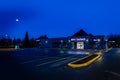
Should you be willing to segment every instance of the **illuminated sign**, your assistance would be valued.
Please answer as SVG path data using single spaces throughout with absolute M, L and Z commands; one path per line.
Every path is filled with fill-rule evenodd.
M 87 39 L 83 38 L 72 38 L 71 41 L 85 41 Z

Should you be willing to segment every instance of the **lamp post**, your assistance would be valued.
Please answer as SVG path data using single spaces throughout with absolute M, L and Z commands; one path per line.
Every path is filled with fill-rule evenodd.
M 68 40 L 67 48 L 70 48 L 71 44 L 71 40 Z
M 108 43 L 107 45 L 108 40 L 106 38 L 105 42 L 106 40 L 106 42 L 105 46 L 107 51 L 108 48 Z
M 63 40 L 59 41 L 61 42 L 61 49 L 63 46 Z

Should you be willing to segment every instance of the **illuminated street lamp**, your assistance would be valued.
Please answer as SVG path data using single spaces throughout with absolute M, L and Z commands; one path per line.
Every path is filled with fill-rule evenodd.
M 61 47 L 62 49 L 63 41 L 64 40 L 60 40 L 61 44 Z
M 5 36 L 6 40 L 8 37 L 8 35 L 6 33 Z
M 105 39 L 106 43 L 106 49 L 109 47 L 107 46 L 108 44 L 107 45 L 108 39 Z
M 6 34 L 5 36 L 7 37 L 9 35 Z

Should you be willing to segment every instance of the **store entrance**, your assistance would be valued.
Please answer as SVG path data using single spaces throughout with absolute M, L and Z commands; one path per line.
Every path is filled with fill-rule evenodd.
M 84 42 L 77 42 L 76 48 L 79 49 L 84 49 Z

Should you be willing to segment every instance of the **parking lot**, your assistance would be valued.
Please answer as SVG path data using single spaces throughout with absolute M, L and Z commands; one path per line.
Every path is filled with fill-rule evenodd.
M 88 79 L 97 80 L 103 79 L 101 80 L 109 80 L 109 76 L 112 79 L 116 79 L 120 78 L 119 75 L 119 69 L 120 65 L 118 65 L 119 62 L 120 64 L 120 58 L 117 56 L 120 55 L 119 52 L 115 52 L 120 50 L 118 49 L 113 49 L 113 50 L 102 55 L 102 57 L 89 66 L 88 67 L 73 69 L 67 66 L 68 63 L 75 60 L 79 59 L 88 55 L 89 54 L 85 51 L 73 50 L 68 50 L 50 49 L 41 49 L 38 48 L 34 49 L 23 49 L 8 51 L 2 51 L 0 52 L 1 66 L 0 68 L 1 72 L 1 80 L 11 79 L 12 80 L 46 80 L 90 80 Z M 116 54 L 111 54 L 114 53 Z M 116 62 L 117 59 L 117 63 Z

